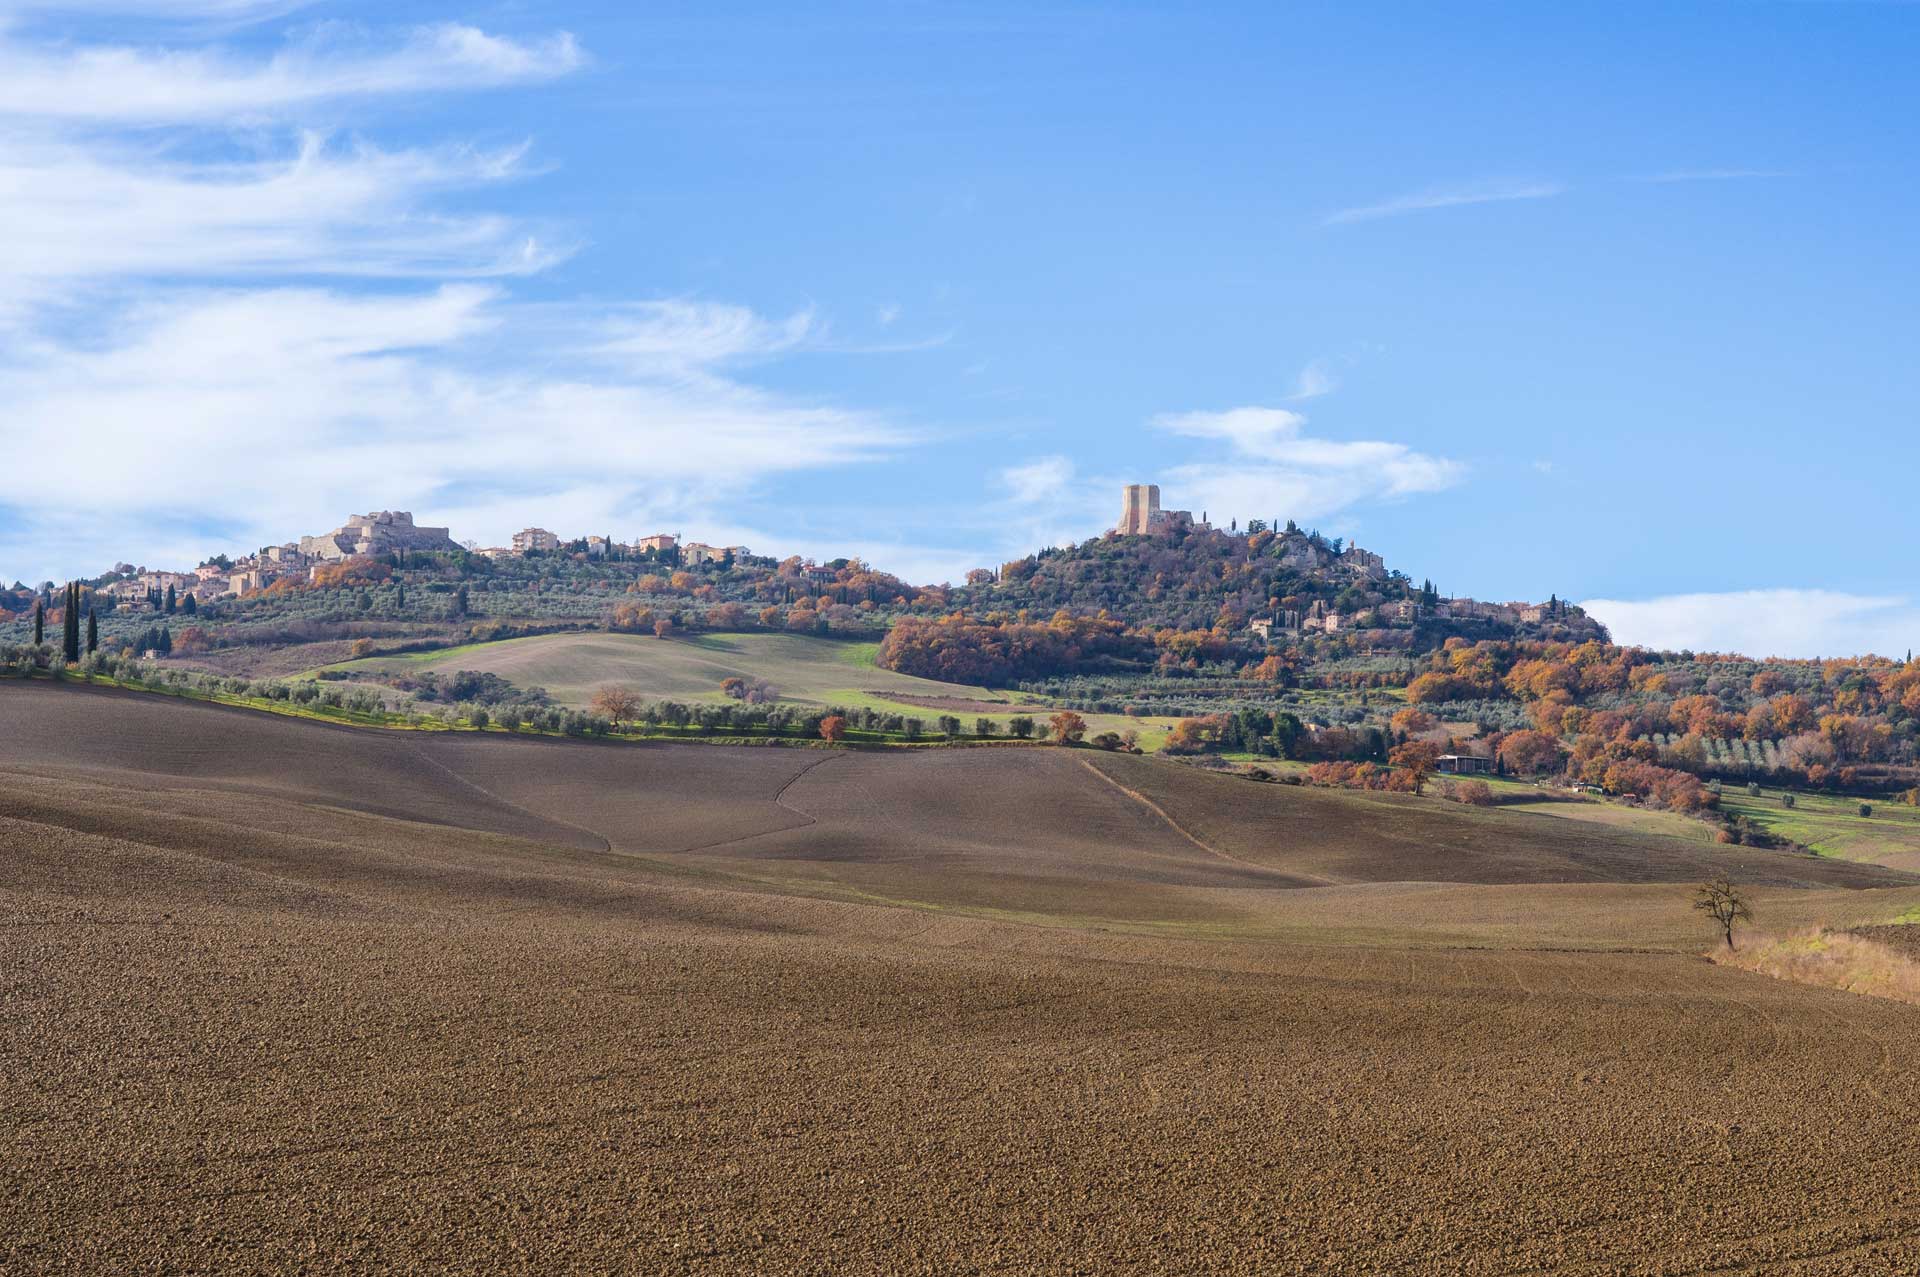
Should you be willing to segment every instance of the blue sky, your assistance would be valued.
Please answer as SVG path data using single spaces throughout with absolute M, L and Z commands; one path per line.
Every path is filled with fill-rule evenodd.
M 1915 469 L 1920 247 L 1914 222 L 1920 4 L 1841 3 L 1109 5 L 329 4 L 261 0 L 0 0 L 0 431 L 13 479 L 0 488 L 0 574 L 34 580 L 97 571 L 119 557 L 159 565 L 325 529 L 353 510 L 402 507 L 489 545 L 527 523 L 625 536 L 665 529 L 782 552 L 854 554 L 925 581 L 1108 527 L 1124 481 L 1158 480 L 1168 503 L 1225 518 L 1291 517 L 1358 541 L 1461 595 L 1590 599 L 1623 640 L 1791 654 L 1906 651 L 1919 633 L 1905 495 Z

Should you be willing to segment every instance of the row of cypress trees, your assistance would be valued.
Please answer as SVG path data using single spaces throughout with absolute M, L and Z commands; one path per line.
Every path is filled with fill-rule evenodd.
M 68 664 L 79 662 L 82 650 L 81 605 L 81 586 L 76 582 L 70 582 L 63 592 L 63 620 L 62 653 Z M 84 635 L 85 651 L 90 654 L 98 649 L 98 622 L 93 609 L 89 607 L 86 613 Z M 45 641 L 45 602 L 36 602 L 33 626 L 33 642 L 37 646 Z

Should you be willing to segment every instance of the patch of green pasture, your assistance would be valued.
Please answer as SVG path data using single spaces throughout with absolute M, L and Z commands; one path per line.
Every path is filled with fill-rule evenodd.
M 1820 855 L 1873 862 L 1890 854 L 1920 853 L 1920 810 L 1896 802 L 1816 793 L 1794 792 L 1795 806 L 1787 809 L 1782 801 L 1783 789 L 1764 786 L 1759 797 L 1751 796 L 1743 785 L 1726 784 L 1720 804 L 1723 812 L 1746 817 L 1773 834 L 1803 844 Z M 1873 809 L 1870 817 L 1859 816 L 1858 809 L 1863 800 Z

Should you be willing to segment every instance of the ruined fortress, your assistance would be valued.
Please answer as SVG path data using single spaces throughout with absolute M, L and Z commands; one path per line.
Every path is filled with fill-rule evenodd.
M 300 554 L 318 560 L 338 560 L 357 555 L 381 554 L 399 550 L 452 551 L 459 549 L 446 527 L 424 527 L 416 525 L 409 511 L 380 511 L 349 517 L 341 527 L 321 536 L 303 536 L 299 543 Z
M 1144 535 L 1168 532 L 1179 526 L 1193 526 L 1195 521 L 1190 511 L 1163 511 L 1160 506 L 1160 490 L 1157 484 L 1131 484 L 1123 488 L 1123 511 L 1115 531 L 1122 535 Z

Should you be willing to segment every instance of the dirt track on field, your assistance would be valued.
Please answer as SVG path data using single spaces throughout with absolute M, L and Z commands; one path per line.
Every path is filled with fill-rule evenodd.
M 490 737 L 360 733 L 133 695 L 0 683 L 0 1270 L 569 1269 L 693 1272 L 1912 1272 L 1920 1262 L 1920 1009 L 1709 966 L 1684 885 L 1721 866 L 1754 883 L 1765 920 L 1886 921 L 1920 905 L 1915 879 L 1869 867 L 1686 843 L 1514 814 L 1248 784 L 1153 762 L 1047 749 L 858 754 L 763 749 L 621 748 Z

